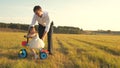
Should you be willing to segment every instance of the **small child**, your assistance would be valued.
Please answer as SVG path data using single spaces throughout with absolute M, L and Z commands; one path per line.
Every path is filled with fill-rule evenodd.
M 39 50 L 43 48 L 44 48 L 45 44 L 44 44 L 43 40 L 40 39 L 34 27 L 30 27 L 30 29 L 28 33 L 28 35 L 23 36 L 27 38 L 32 38 L 28 43 L 29 46 L 31 51 L 33 54 L 36 60 L 39 56 L 35 53 L 37 52 L 33 49 L 39 49 Z

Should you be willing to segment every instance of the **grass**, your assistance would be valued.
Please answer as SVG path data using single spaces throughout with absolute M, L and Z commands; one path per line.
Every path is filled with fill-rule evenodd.
M 43 60 L 38 60 L 36 61 L 32 60 L 32 57 L 28 55 L 28 57 L 24 59 L 19 59 L 17 55 L 19 50 L 22 48 L 21 43 L 21 41 L 27 40 L 22 36 L 26 33 L 16 32 L 0 32 L 0 68 L 120 68 L 120 36 L 114 35 L 85 35 L 61 34 L 54 34 L 53 37 L 54 50 L 54 54 L 53 56 L 49 55 L 49 56 L 47 59 Z M 27 49 L 28 53 L 30 53 L 29 49 Z M 46 45 L 47 45 L 47 41 L 45 41 Z M 47 46 L 45 47 L 47 48 Z

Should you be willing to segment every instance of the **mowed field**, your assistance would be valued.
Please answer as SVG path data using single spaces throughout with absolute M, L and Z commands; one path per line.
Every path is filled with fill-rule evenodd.
M 110 35 L 84 35 L 66 34 L 54 34 L 53 37 L 53 45 L 54 54 L 53 56 L 49 55 L 49 56 L 47 59 L 43 60 L 36 60 L 38 61 L 33 60 L 31 56 L 29 55 L 27 58 L 23 59 L 18 58 L 18 53 L 21 48 L 22 48 L 21 43 L 21 41 L 27 40 L 23 37 L 26 33 L 14 32 L 0 32 L 0 68 L 120 68 L 120 36 Z M 47 49 L 47 41 L 45 41 L 46 45 L 45 49 L 46 47 Z M 30 53 L 30 52 L 29 48 L 28 50 L 27 48 L 28 54 Z

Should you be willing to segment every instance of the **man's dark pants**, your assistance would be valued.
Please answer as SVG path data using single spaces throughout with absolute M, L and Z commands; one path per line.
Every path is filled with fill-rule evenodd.
M 47 36 L 48 48 L 49 54 L 52 54 L 53 45 L 52 40 L 53 27 L 53 21 L 50 26 L 49 32 L 48 32 Z M 43 26 L 40 24 L 39 23 L 38 30 L 39 38 L 42 38 L 43 34 L 45 30 L 45 26 Z

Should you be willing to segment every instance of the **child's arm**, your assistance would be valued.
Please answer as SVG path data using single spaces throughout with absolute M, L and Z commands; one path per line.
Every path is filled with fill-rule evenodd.
M 34 38 L 32 37 L 36 36 L 36 34 L 29 34 L 23 37 L 30 38 Z
M 30 28 L 29 26 L 27 36 L 30 32 Z M 27 44 L 29 42 L 29 38 L 27 38 Z
M 28 37 L 30 38 L 32 38 L 37 35 L 35 34 L 29 34 Z

